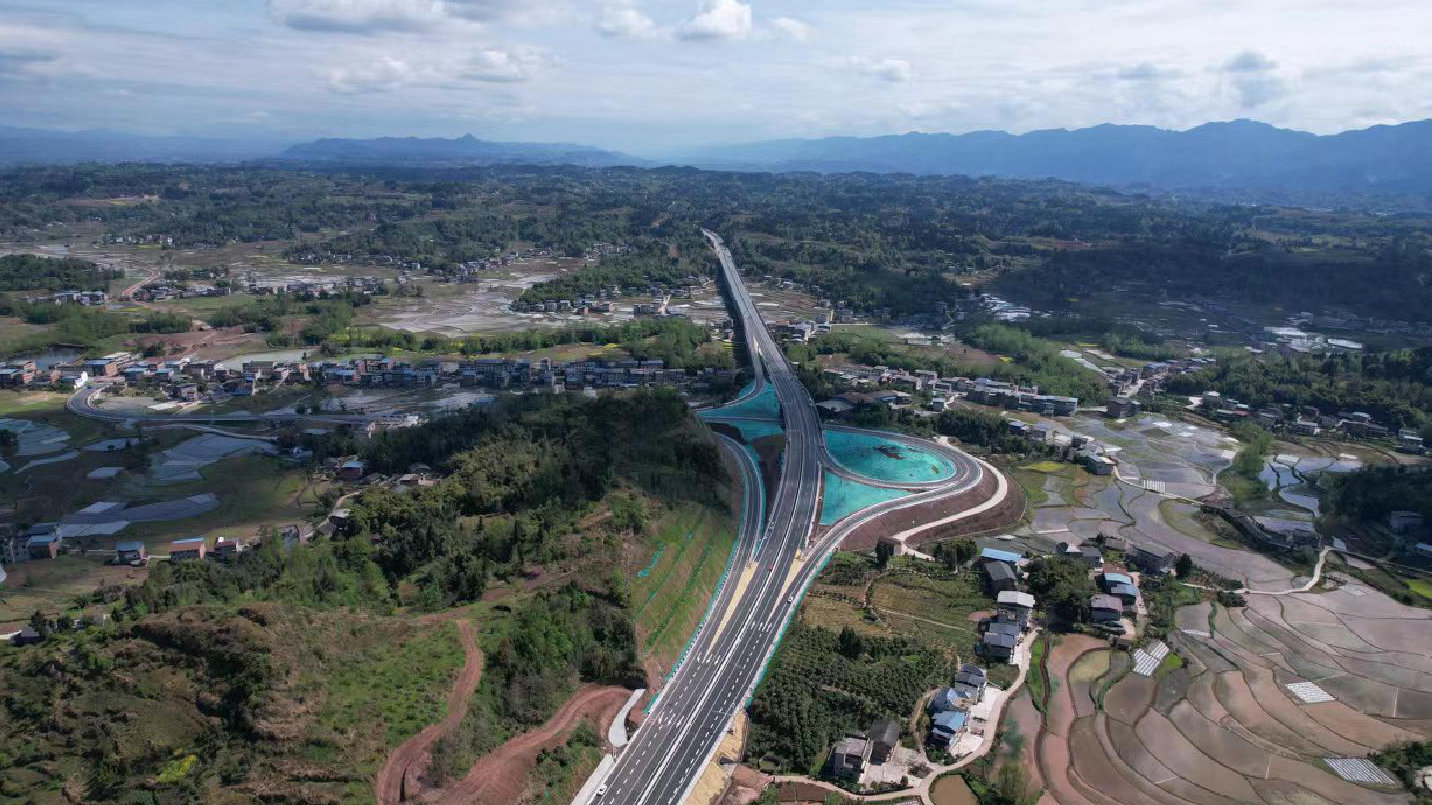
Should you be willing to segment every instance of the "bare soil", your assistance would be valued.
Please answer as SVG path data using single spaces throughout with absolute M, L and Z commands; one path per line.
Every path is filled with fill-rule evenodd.
M 513 738 L 475 762 L 464 778 L 446 789 L 425 794 L 421 801 L 450 805 L 508 805 L 519 800 L 527 786 L 529 774 L 535 766 L 538 754 L 563 742 L 570 731 L 585 719 L 591 719 L 599 734 L 605 734 L 606 729 L 630 695 L 630 691 L 622 687 L 589 685 L 580 689 L 542 726 Z
M 460 639 L 466 655 L 466 662 L 458 676 L 448 697 L 447 714 L 443 721 L 428 727 L 406 741 L 394 750 L 377 776 L 375 790 L 379 805 L 392 805 L 415 798 L 422 785 L 421 779 L 430 763 L 432 748 L 440 738 L 450 734 L 456 729 L 467 711 L 468 700 L 479 684 L 483 668 L 483 655 L 476 644 L 475 631 L 470 621 L 462 620 L 457 622 Z

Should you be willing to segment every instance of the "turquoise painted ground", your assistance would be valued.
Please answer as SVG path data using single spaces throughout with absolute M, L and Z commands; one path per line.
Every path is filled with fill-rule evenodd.
M 737 404 L 702 412 L 702 417 L 713 418 L 739 417 L 743 418 L 779 420 L 780 416 L 779 404 L 775 392 L 774 386 L 768 385 L 760 394 L 748 400 Z
M 729 419 L 722 417 L 706 417 L 711 422 L 717 422 L 737 428 L 740 432 L 744 441 L 749 444 L 761 438 L 774 435 L 781 435 L 783 431 L 781 424 L 775 421 L 743 419 Z
M 846 469 L 869 478 L 890 482 L 920 483 L 946 480 L 955 476 L 955 467 L 945 458 L 934 453 L 910 447 L 878 436 L 832 430 L 825 433 L 827 447 L 833 458 Z
M 820 525 L 831 525 L 849 514 L 873 505 L 905 496 L 910 493 L 902 490 L 870 486 L 852 481 L 828 471 L 824 473 L 824 492 L 820 517 Z

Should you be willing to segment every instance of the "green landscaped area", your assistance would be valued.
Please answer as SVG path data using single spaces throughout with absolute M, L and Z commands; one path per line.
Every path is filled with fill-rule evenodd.
M 735 533 L 729 518 L 694 504 L 687 504 L 669 511 L 644 544 L 644 552 L 630 578 L 632 611 L 635 618 L 642 652 L 667 668 L 679 657 L 710 604 L 711 598 L 727 569 L 734 545 Z
M 904 490 L 869 485 L 850 480 L 827 470 L 824 474 L 823 494 L 819 521 L 821 525 L 831 525 L 853 513 L 874 505 L 906 496 L 910 493 Z
M 874 434 L 835 430 L 826 430 L 825 437 L 827 448 L 834 459 L 845 468 L 857 474 L 877 480 L 900 483 L 923 483 L 947 480 L 955 475 L 955 466 L 943 456 Z

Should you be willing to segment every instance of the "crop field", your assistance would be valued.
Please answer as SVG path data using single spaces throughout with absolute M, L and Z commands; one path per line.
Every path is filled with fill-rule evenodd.
M 1151 678 L 1127 673 L 1127 656 L 1085 636 L 1065 636 L 1054 645 L 1045 662 L 1052 685 L 1032 769 L 1045 783 L 1047 797 L 1060 804 L 1143 803 L 1209 805 L 1236 803 L 1327 805 L 1349 803 L 1389 805 L 1408 801 L 1395 787 L 1343 779 L 1326 762 L 1335 758 L 1360 758 L 1394 740 L 1427 739 L 1432 713 L 1432 679 L 1422 649 L 1432 638 L 1432 616 L 1368 591 L 1249 597 L 1249 606 L 1231 609 L 1204 604 L 1180 610 L 1171 653 Z M 1316 683 L 1334 700 L 1306 705 L 1285 686 L 1305 680 Z

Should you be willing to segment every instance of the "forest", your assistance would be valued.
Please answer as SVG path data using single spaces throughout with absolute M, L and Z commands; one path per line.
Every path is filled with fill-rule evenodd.
M 1183 395 L 1201 394 L 1209 388 L 1256 408 L 1273 405 L 1312 406 L 1325 416 L 1347 411 L 1361 411 L 1371 414 L 1376 421 L 1394 428 L 1412 428 L 1432 437 L 1432 346 L 1415 349 L 1384 352 L 1240 356 L 1221 361 L 1207 369 L 1170 379 L 1165 385 L 1166 391 Z
M 946 323 L 942 314 L 990 287 L 1044 310 L 1091 314 L 1089 300 L 1114 292 L 1151 301 L 1195 297 L 1287 310 L 1328 308 L 1415 322 L 1429 301 L 1425 277 L 1432 259 L 1425 218 L 1412 215 L 1317 214 L 1124 194 L 1062 182 L 891 175 L 740 174 L 678 169 L 541 167 L 316 169 L 300 167 L 82 166 L 16 168 L 0 172 L 0 239 L 31 242 L 62 237 L 65 225 L 99 224 L 105 237 L 171 237 L 175 248 L 231 243 L 275 243 L 279 252 L 305 262 L 371 258 L 421 264 L 425 270 L 446 274 L 459 262 L 493 257 L 530 245 L 577 257 L 598 242 L 625 244 L 655 259 L 606 260 L 618 283 L 663 281 L 672 271 L 660 248 L 692 242 L 700 225 L 723 231 L 741 265 L 753 273 L 794 280 L 822 298 L 845 301 L 858 312 L 884 319 Z M 580 294 L 610 278 L 595 273 L 546 290 L 553 295 Z
M 101 291 L 108 290 L 109 282 L 123 276 L 123 271 L 103 269 L 91 262 L 71 257 L 59 258 L 19 254 L 0 256 L 0 291 L 47 291 L 54 292 L 66 290 Z

